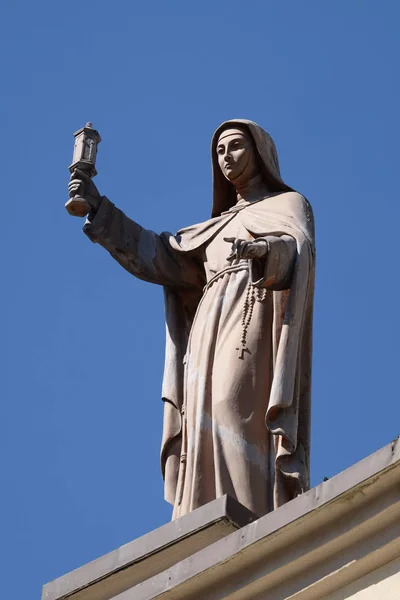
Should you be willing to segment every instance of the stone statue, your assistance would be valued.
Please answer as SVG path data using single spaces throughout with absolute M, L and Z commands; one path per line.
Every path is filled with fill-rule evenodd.
M 243 119 L 224 122 L 216 131 L 212 139 L 213 201 L 211 218 L 203 223 L 182 229 L 175 235 L 148 231 L 130 219 L 99 192 L 87 175 L 79 170 L 72 174 L 69 186 L 70 198 L 80 194 L 91 208 L 83 230 L 92 241 L 100 244 L 129 272 L 138 278 L 164 286 L 167 330 L 165 366 L 162 394 L 164 402 L 164 426 L 161 455 L 166 500 L 173 504 L 173 520 L 222 495 L 229 494 L 260 517 L 308 489 L 313 296 L 315 259 L 313 213 L 308 201 L 281 180 L 275 145 L 270 136 L 255 123 Z

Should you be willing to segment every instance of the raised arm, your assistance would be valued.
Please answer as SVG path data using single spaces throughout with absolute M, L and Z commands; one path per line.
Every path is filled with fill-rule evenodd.
M 100 195 L 92 181 L 85 179 L 84 174 L 79 172 L 72 176 L 69 188 L 71 195 L 79 192 L 89 204 L 91 209 L 83 228 L 84 233 L 90 238 L 92 242 L 100 244 L 129 272 L 139 278 L 149 282 L 172 287 L 202 287 L 204 283 L 202 273 L 197 265 L 186 253 L 175 250 L 171 247 L 170 240 L 173 236 L 168 233 L 157 234 L 143 228 L 128 217 L 105 197 Z

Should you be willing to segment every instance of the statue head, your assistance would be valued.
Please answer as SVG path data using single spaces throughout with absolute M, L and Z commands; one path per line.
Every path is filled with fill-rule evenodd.
M 243 128 L 234 127 L 229 127 L 223 130 L 219 136 L 216 149 L 219 166 L 225 178 L 237 188 L 244 185 L 250 180 L 254 178 L 260 171 L 260 166 L 255 146 L 250 134 Z
M 263 129 L 251 120 L 236 119 L 223 123 L 214 134 L 211 149 L 213 173 L 213 200 L 212 217 L 216 217 L 236 204 L 237 200 L 236 186 L 240 187 L 259 173 L 270 191 L 274 194 L 293 190 L 285 184 L 280 175 L 278 159 L 275 145 L 270 135 Z

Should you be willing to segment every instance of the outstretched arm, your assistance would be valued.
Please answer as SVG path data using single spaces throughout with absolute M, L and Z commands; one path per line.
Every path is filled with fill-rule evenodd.
M 81 193 L 92 209 L 87 217 L 83 230 L 92 242 L 100 244 L 130 273 L 143 280 L 165 286 L 178 287 L 200 287 L 204 284 L 199 270 L 191 259 L 184 253 L 173 250 L 169 241 L 173 237 L 170 233 L 157 234 L 140 226 L 112 204 L 105 196 L 101 196 L 91 180 L 87 181 L 80 172 L 72 176 L 70 187 L 70 194 Z

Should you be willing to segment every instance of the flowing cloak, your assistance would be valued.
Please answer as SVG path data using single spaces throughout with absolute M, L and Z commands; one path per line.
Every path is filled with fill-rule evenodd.
M 255 238 L 288 235 L 296 240 L 297 253 L 289 289 L 273 291 L 273 376 L 265 424 L 275 437 L 275 463 L 274 508 L 279 506 L 309 488 L 309 456 L 313 301 L 315 265 L 313 221 L 310 205 L 303 197 L 294 192 L 288 192 L 249 206 L 240 211 L 238 216 L 246 230 Z M 174 505 L 181 449 L 181 412 L 183 401 L 183 361 L 198 299 L 193 297 L 191 306 L 187 297 L 166 286 L 165 296 L 167 335 L 165 367 L 162 394 L 165 404 L 163 439 L 161 456 L 165 485 L 165 498 Z M 211 234 L 210 222 L 203 227 L 179 231 L 178 242 L 173 243 L 174 248 L 189 253 L 202 243 L 206 243 Z M 273 290 L 280 256 L 270 256 L 266 263 L 264 276 L 257 279 L 268 288 Z M 214 223 L 214 227 L 223 227 L 231 215 L 223 215 L 222 222 Z
M 164 421 L 161 454 L 161 463 L 165 486 L 165 500 L 176 505 L 178 481 L 182 476 L 182 463 L 186 458 L 182 449 L 182 435 L 185 429 L 182 414 L 184 403 L 184 366 L 189 337 L 200 301 L 203 295 L 204 272 L 198 265 L 199 250 L 207 246 L 235 217 L 252 238 L 265 238 L 271 242 L 270 251 L 260 267 L 259 261 L 249 260 L 249 276 L 252 287 L 269 289 L 272 294 L 272 313 L 270 317 L 272 325 L 272 364 L 264 366 L 273 373 L 269 395 L 266 402 L 265 424 L 274 441 L 273 448 L 274 457 L 273 506 L 276 508 L 309 488 L 309 465 L 312 321 L 315 262 L 313 217 L 310 205 L 305 198 L 284 184 L 280 178 L 273 142 L 262 129 L 250 122 L 234 121 L 245 125 L 249 128 L 264 166 L 277 185 L 274 195 L 255 203 L 233 207 L 233 200 L 228 197 L 232 191 L 218 176 L 214 167 L 214 195 L 213 218 L 203 223 L 180 230 L 175 236 L 165 232 L 159 236 L 130 220 L 105 197 L 96 215 L 90 215 L 83 229 L 91 240 L 104 246 L 123 267 L 139 278 L 163 285 L 165 301 L 166 331 L 165 365 L 162 392 L 164 403 Z M 287 236 L 295 242 L 295 256 L 291 263 L 289 280 L 286 272 L 285 255 L 280 240 Z M 218 136 L 219 128 L 214 136 L 213 147 Z

